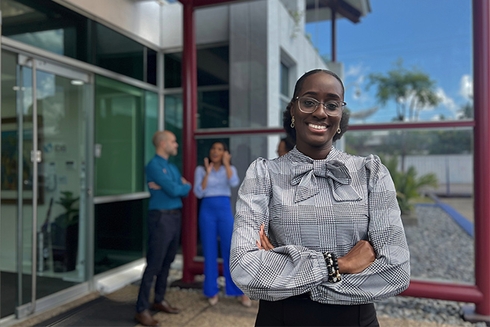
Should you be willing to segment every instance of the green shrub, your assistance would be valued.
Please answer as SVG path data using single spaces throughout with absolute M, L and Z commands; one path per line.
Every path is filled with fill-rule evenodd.
M 435 174 L 431 173 L 423 175 L 418 177 L 415 167 L 411 166 L 404 172 L 398 170 L 398 158 L 395 155 L 388 160 L 381 159 L 390 172 L 397 192 L 397 198 L 402 214 L 410 214 L 414 207 L 413 200 L 420 197 L 420 190 L 425 187 L 432 187 L 436 188 L 438 185 L 438 180 Z

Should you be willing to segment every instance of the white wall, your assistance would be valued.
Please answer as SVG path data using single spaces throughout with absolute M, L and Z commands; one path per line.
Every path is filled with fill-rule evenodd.
M 405 156 L 405 167 L 407 168 L 411 166 L 415 167 L 418 176 L 430 173 L 432 173 L 436 175 L 440 184 L 444 184 L 448 183 L 455 184 L 473 184 L 473 156 L 469 154 L 465 155 L 432 155 L 410 156 Z
M 219 43 L 227 43 L 229 38 L 229 5 L 218 6 L 205 8 L 196 10 L 194 14 L 196 27 L 196 45 Z M 166 49 L 181 49 L 183 44 L 183 6 L 179 3 L 162 7 L 162 26 L 161 30 L 162 38 L 159 46 Z
M 157 47 L 170 49 L 182 47 L 183 39 L 183 7 L 180 2 L 160 5 L 155 1 L 113 0 L 54 0 L 61 4 L 77 11 L 95 20 L 116 28 L 120 32 L 134 37 L 138 40 Z M 208 44 L 228 41 L 228 5 L 199 9 L 195 11 L 196 25 L 196 40 L 197 44 Z
M 125 31 L 141 40 L 157 46 L 159 46 L 161 40 L 160 29 L 160 5 L 155 1 L 112 0 L 57 0 L 55 1 L 69 8 L 77 11 L 92 19 L 112 26 Z M 164 5 L 165 7 L 174 5 Z

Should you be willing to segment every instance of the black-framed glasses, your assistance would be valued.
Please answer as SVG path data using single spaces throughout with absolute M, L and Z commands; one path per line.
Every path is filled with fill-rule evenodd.
M 325 102 L 321 102 L 313 98 L 304 96 L 302 97 L 295 97 L 298 102 L 298 106 L 301 111 L 305 113 L 311 113 L 315 112 L 320 105 L 322 105 L 327 115 L 335 117 L 340 116 L 343 110 L 343 108 L 347 103 L 342 101 L 330 100 Z

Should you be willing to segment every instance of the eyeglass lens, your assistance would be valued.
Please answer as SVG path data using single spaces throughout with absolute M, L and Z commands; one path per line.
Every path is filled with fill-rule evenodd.
M 317 100 L 313 98 L 305 97 L 300 97 L 298 100 L 300 110 L 306 113 L 313 113 L 318 107 L 321 104 L 325 110 L 326 113 L 331 116 L 337 116 L 341 115 L 343 103 L 334 100 L 330 100 L 322 103 Z

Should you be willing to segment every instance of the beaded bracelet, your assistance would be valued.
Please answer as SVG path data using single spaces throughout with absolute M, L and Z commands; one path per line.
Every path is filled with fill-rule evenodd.
M 325 252 L 324 254 L 323 252 L 324 259 L 326 263 L 328 275 L 328 282 L 332 283 L 336 283 L 340 281 L 341 281 L 341 277 L 339 269 L 338 264 L 337 256 L 332 252 Z

